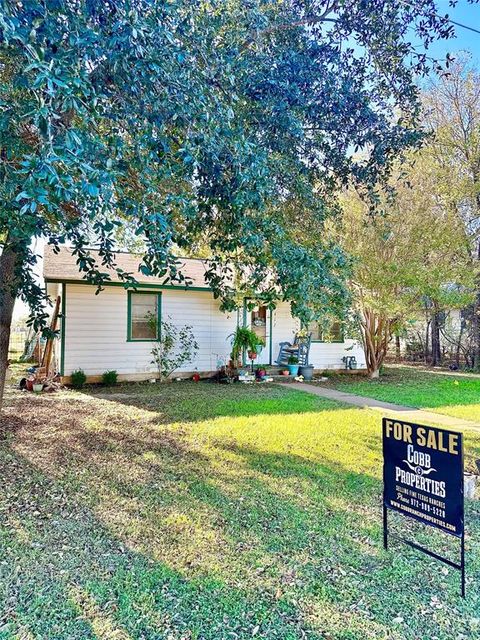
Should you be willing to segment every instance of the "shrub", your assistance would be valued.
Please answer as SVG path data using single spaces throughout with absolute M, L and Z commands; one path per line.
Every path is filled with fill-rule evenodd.
M 78 370 L 73 371 L 71 375 L 71 384 L 73 387 L 78 389 L 83 387 L 86 381 L 86 376 L 85 372 L 81 369 L 76 369 Z
M 161 381 L 167 378 L 177 369 L 192 362 L 195 358 L 199 347 L 195 339 L 191 326 L 186 325 L 181 327 L 177 327 L 170 321 L 161 321 L 161 336 L 154 342 L 154 346 L 151 352 L 153 357 L 152 364 L 156 365 L 159 375 Z
M 102 381 L 104 385 L 108 385 L 109 386 L 113 385 L 117 383 L 118 374 L 116 370 L 108 370 L 110 371 L 105 371 L 102 376 Z

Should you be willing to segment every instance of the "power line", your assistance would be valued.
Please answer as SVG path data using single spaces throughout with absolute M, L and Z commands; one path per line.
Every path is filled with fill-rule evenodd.
M 455 21 L 450 19 L 448 19 L 449 21 L 450 22 L 455 25 L 463 28 L 469 30 L 478 34 L 480 34 L 480 30 L 474 28 Z
M 447 18 L 448 22 L 462 28 L 466 29 L 475 33 L 480 34 L 480 30 L 458 22 L 449 18 Z M 407 1 L 403 0 L 398 0 L 400 4 L 409 7 L 407 8 L 411 8 L 410 4 Z

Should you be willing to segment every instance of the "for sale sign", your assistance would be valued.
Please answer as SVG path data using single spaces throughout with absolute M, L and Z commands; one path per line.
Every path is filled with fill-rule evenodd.
M 459 537 L 463 537 L 464 525 L 463 474 L 463 439 L 461 433 L 391 419 L 383 418 L 384 493 L 384 507 L 390 509 Z

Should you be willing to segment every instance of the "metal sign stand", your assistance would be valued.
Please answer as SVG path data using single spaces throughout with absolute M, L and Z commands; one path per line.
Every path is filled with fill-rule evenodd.
M 388 537 L 392 538 L 428 555 L 429 556 L 455 569 L 460 570 L 461 574 L 461 594 L 462 598 L 465 598 L 465 535 L 463 530 L 460 540 L 461 545 L 460 550 L 460 563 L 455 562 L 436 553 L 416 543 L 389 531 L 388 528 L 388 509 L 384 502 L 383 509 L 383 537 L 384 549 L 388 550 Z
M 384 475 L 383 492 L 383 548 L 388 549 L 389 537 L 405 544 L 461 572 L 461 597 L 465 597 L 466 588 L 465 571 L 464 485 L 464 460 L 463 437 L 461 433 L 390 419 L 382 418 Z M 419 544 L 390 531 L 388 527 L 388 514 L 389 510 L 414 519 L 427 526 L 432 526 L 460 540 L 460 562 L 453 561 Z M 419 495 L 414 495 L 414 505 L 401 492 L 399 500 L 394 491 L 400 491 L 413 485 L 407 481 L 402 485 L 402 466 L 407 464 L 406 472 L 412 477 L 420 476 L 420 480 L 434 472 L 443 486 L 444 509 L 442 521 L 433 522 L 425 513 L 419 510 L 421 500 L 427 514 L 431 513 L 428 505 L 423 497 L 429 493 L 420 482 Z M 425 437 L 427 432 L 436 432 L 440 443 L 437 448 L 435 437 L 430 444 Z M 416 463 L 415 458 L 405 459 L 405 452 L 408 448 L 419 456 Z M 452 450 L 448 448 L 444 439 L 449 436 L 454 439 L 455 443 Z M 391 475 L 394 469 L 397 475 Z

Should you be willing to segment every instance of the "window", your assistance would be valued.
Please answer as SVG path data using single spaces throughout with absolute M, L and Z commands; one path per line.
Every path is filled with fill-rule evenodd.
M 308 327 L 308 331 L 312 332 L 312 341 L 323 342 L 344 342 L 343 327 L 342 322 L 334 320 L 329 322 L 323 322 L 315 321 L 310 323 Z
M 127 341 L 150 341 L 158 339 L 159 334 L 161 306 L 161 294 L 149 292 L 128 292 L 128 324 Z

